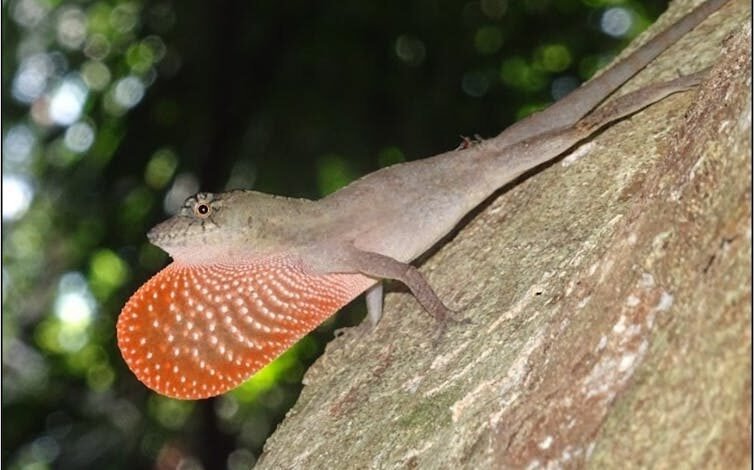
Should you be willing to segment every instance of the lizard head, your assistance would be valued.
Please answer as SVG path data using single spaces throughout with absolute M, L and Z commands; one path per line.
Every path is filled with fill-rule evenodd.
M 221 194 L 216 194 L 203 192 L 187 198 L 177 214 L 152 228 L 146 235 L 150 242 L 169 253 L 174 258 L 179 258 L 184 253 L 192 259 L 205 250 L 224 244 L 232 243 L 234 229 L 237 225 L 234 221 L 232 204 L 228 204 L 228 198 Z
M 186 200 L 176 215 L 152 228 L 147 235 L 149 241 L 167 252 L 177 261 L 192 263 L 227 261 L 237 261 L 241 258 L 263 256 L 283 250 L 290 244 L 293 228 L 301 227 L 309 200 L 284 198 L 253 191 L 238 190 L 221 193 L 200 192 Z

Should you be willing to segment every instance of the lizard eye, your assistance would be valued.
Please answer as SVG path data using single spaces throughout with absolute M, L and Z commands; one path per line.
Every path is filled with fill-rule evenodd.
M 200 192 L 193 196 L 187 198 L 181 211 L 181 215 L 186 216 L 190 216 L 202 219 L 206 219 L 213 215 L 219 208 L 214 194 L 210 193 L 204 193 Z
M 198 202 L 194 207 L 194 209 L 195 215 L 201 218 L 205 218 L 209 215 L 210 211 L 210 206 L 207 204 L 202 202 Z

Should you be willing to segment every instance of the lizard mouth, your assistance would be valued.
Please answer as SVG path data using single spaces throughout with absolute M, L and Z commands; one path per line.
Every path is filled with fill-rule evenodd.
M 174 217 L 173 217 L 156 225 L 149 230 L 147 234 L 147 239 L 153 244 L 162 248 L 163 243 L 171 238 L 175 238 L 173 229 L 175 225 Z
M 221 256 L 233 246 L 233 237 L 227 234 L 219 233 L 219 227 L 210 221 L 178 214 L 154 226 L 147 234 L 148 241 L 168 253 L 174 259 L 198 260 L 213 256 Z
M 170 252 L 171 248 L 187 246 L 193 238 L 195 239 L 208 231 L 202 222 L 186 216 L 176 215 L 154 226 L 147 234 L 148 241 L 153 244 L 166 251 Z

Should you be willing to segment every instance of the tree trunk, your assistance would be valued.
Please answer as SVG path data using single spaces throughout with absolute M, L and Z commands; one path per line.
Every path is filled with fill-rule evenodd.
M 420 267 L 442 298 L 472 323 L 453 325 L 436 341 L 434 322 L 406 292 L 387 294 L 384 319 L 374 331 L 356 327 L 335 340 L 308 373 L 301 398 L 267 444 L 258 468 L 515 468 L 563 467 L 744 468 L 750 467 L 751 397 L 751 52 L 750 1 L 735 0 L 680 41 L 619 92 L 714 65 L 700 89 L 675 95 L 605 130 L 562 159 L 502 192 L 469 219 L 454 238 L 448 241 Z M 676 2 L 641 41 L 663 29 L 689 9 L 692 1 Z

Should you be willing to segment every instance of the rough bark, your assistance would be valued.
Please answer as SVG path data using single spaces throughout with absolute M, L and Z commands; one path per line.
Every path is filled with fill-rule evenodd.
M 552 467 L 637 468 L 746 468 L 750 466 L 751 398 L 751 53 L 750 2 L 739 0 L 727 5 L 625 86 L 622 93 L 644 84 L 714 65 L 708 79 L 698 91 L 675 95 L 609 128 L 561 160 L 500 193 L 422 265 L 422 270 L 444 300 L 474 323 L 452 326 L 438 342 L 433 342 L 434 321 L 403 291 L 387 295 L 384 319 L 374 331 L 354 328 L 332 342 L 324 355 L 309 371 L 301 398 L 269 441 L 257 468 L 526 468 Z M 648 34 L 654 34 L 690 8 L 691 2 L 675 2 Z

